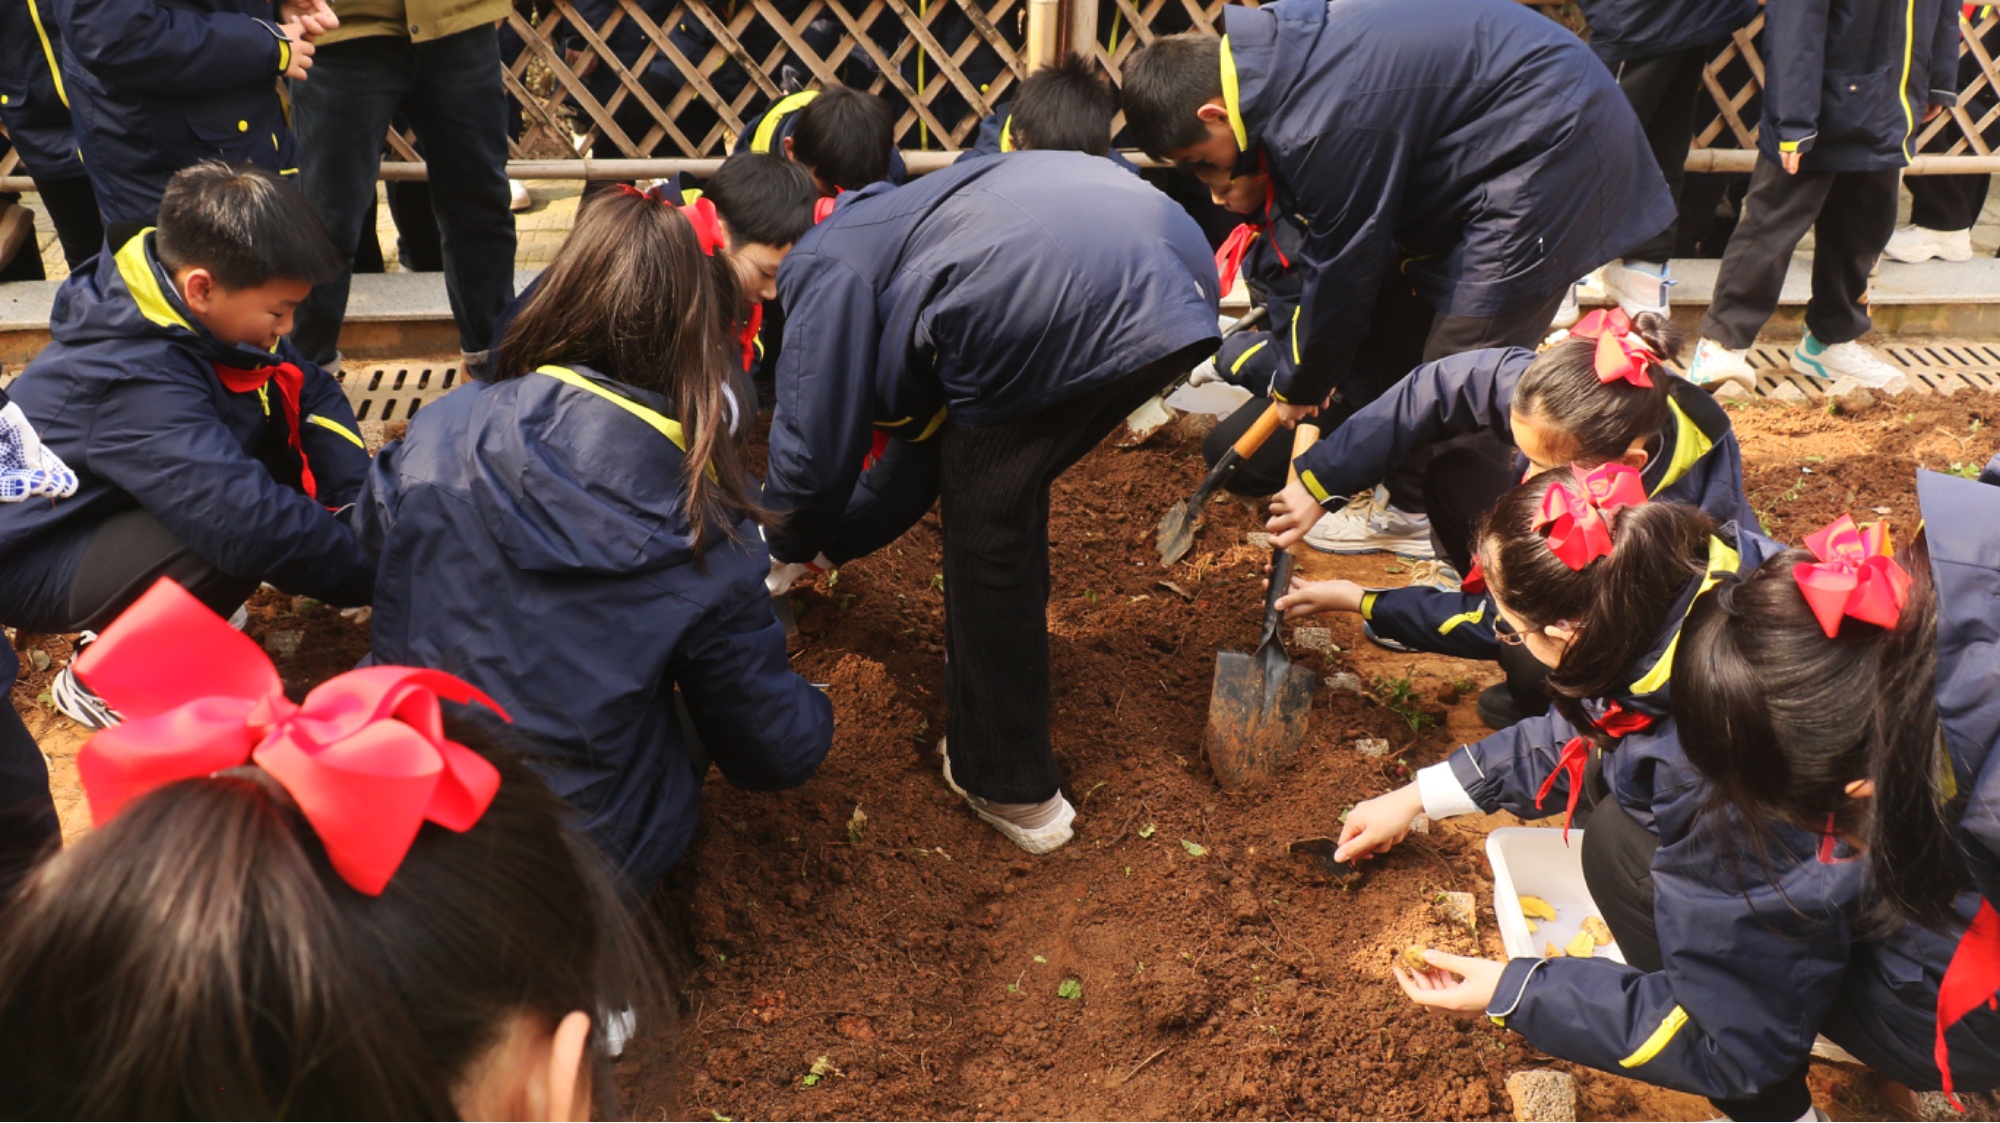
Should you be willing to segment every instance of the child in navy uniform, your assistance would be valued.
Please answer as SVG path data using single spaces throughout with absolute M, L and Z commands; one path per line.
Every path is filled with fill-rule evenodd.
M 99 629 L 162 575 L 171 577 L 225 616 L 263 581 L 341 606 L 366 605 L 375 569 L 338 511 L 354 502 L 369 460 L 350 405 L 338 383 L 283 343 L 295 307 L 313 285 L 337 270 L 339 258 L 308 204 L 289 183 L 261 167 L 207 163 L 182 171 L 167 186 L 158 229 L 114 225 L 93 271 L 71 275 L 54 300 L 50 343 L 11 387 L 12 397 L 81 481 L 73 500 L 0 507 L 0 553 L 10 579 L 0 586 L 0 621 L 30 631 L 56 633 Z M 66 668 L 54 691 L 59 708 L 89 725 L 108 721 Z
M 84 163 L 106 222 L 153 223 L 170 177 L 200 160 L 244 161 L 287 175 L 296 171 L 296 142 L 276 86 L 277 79 L 307 80 L 314 50 L 312 40 L 339 23 L 323 0 L 202 0 L 170 4 L 155 0 L 67 0 L 53 7 L 60 28 L 63 75 Z
M 1217 338 L 1215 278 L 1211 256 L 1197 226 L 1163 194 L 1106 161 L 1079 153 L 1038 151 L 964 162 L 903 187 L 851 194 L 791 252 L 779 277 L 788 319 L 764 494 L 788 516 L 770 535 L 776 562 L 802 565 L 837 544 L 875 431 L 889 432 L 936 467 L 942 518 L 949 736 L 945 778 L 983 819 L 1030 853 L 1044 853 L 1069 841 L 1074 810 L 1062 795 L 1048 729 L 1050 681 L 1047 625 L 1049 487 L 1141 403 L 1213 350 Z
M 982 121 L 973 143 L 955 162 L 993 154 L 1037 149 L 1078 151 L 1107 158 L 1136 174 L 1139 169 L 1111 147 L 1111 127 L 1118 108 L 1117 93 L 1092 63 L 1073 53 L 1023 79 L 1011 100 L 997 105 L 994 112 Z
M 102 246 L 104 232 L 97 203 L 81 159 L 57 59 L 60 41 L 51 0 L 25 0 L 0 6 L 0 120 L 52 221 L 71 272 L 77 269 Z
M 780 99 L 746 129 L 733 151 L 785 156 L 802 164 L 810 173 L 821 196 L 859 189 L 875 182 L 903 183 L 907 173 L 893 134 L 894 116 L 885 102 L 871 93 L 845 86 L 834 86 L 824 90 L 803 90 Z
M 681 209 L 628 189 L 597 192 L 500 345 L 496 379 L 446 396 L 417 414 L 406 437 L 378 455 L 355 519 L 381 556 L 371 660 L 447 670 L 495 697 L 536 751 L 532 763 L 581 814 L 582 825 L 621 868 L 631 899 L 640 902 L 681 855 L 696 829 L 702 780 L 711 762 L 736 786 L 769 791 L 804 783 L 827 753 L 833 732 L 829 699 L 789 668 L 784 634 L 762 583 L 770 564 L 758 530 L 772 521 L 730 423 L 746 406 L 732 400 L 731 380 L 741 375 L 742 343 L 731 318 L 740 297 Z
M 1307 233 L 1300 308 L 1278 357 L 1272 395 L 1286 424 L 1332 407 L 1334 421 L 1371 401 L 1419 362 L 1488 346 L 1532 346 L 1540 341 L 1575 278 L 1640 244 L 1673 221 L 1673 204 L 1629 104 L 1583 42 L 1547 18 L 1506 0 L 1282 0 L 1257 8 L 1225 7 L 1223 39 L 1194 34 L 1159 38 L 1127 59 L 1122 97 L 1131 135 L 1148 153 L 1190 170 L 1220 197 L 1235 177 L 1254 172 L 1271 178 L 1276 210 L 1295 216 Z M 1420 549 L 1426 536 L 1415 479 L 1406 479 L 1380 511 L 1355 509 L 1332 545 L 1344 552 Z

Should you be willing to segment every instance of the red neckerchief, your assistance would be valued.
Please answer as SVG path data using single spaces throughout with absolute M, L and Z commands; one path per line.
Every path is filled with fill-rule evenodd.
M 865 455 L 862 467 L 864 471 L 869 470 L 877 464 L 885 453 L 891 436 L 885 431 L 880 429 L 874 429 L 872 435 L 870 451 Z
M 295 364 L 281 363 L 276 365 L 243 370 L 214 363 L 213 368 L 220 381 L 230 391 L 240 393 L 256 391 L 275 381 L 288 427 L 288 444 L 299 456 L 301 467 L 301 487 L 307 496 L 316 499 L 316 481 L 300 437 L 302 422 L 300 400 L 304 378 L 302 370 Z
M 1942 981 L 1937 1005 L 1934 1058 L 1941 1075 L 1941 1089 L 1955 1108 L 1964 1111 L 1954 1093 L 1946 1039 L 1947 1030 L 1983 1005 L 1989 1008 L 2000 1008 L 1994 996 L 2000 989 L 2000 916 L 1989 902 L 1982 901 L 1978 912 L 1958 944 Z
M 1583 776 L 1593 742 L 1579 734 L 1566 742 L 1561 751 L 1556 765 L 1537 792 L 1536 805 L 1538 810 L 1560 776 L 1568 775 L 1568 795 L 1562 837 L 1567 845 L 1567 835 L 1581 792 Z M 1598 729 L 1608 735 L 1621 738 L 1631 733 L 1645 730 L 1655 722 L 1650 715 L 1624 710 L 1619 703 L 1613 702 L 1595 723 Z
M 743 352 L 743 365 L 746 372 L 751 370 L 754 365 L 756 354 L 756 341 L 760 332 L 763 318 L 762 301 L 753 303 L 740 335 Z

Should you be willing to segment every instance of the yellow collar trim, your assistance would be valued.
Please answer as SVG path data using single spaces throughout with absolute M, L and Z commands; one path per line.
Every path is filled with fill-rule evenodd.
M 1240 91 L 1238 74 L 1229 38 L 1225 35 L 1222 39 L 1220 52 L 1221 66 L 1221 81 L 1224 101 L 1230 126 L 1240 150 L 1247 150 L 1249 146 L 1247 128 L 1241 115 L 1239 105 Z
M 569 368 L 549 365 L 538 368 L 535 373 L 545 375 L 608 401 L 643 421 L 664 436 L 685 453 L 687 446 L 684 429 L 679 422 L 645 406 L 631 400 Z M 715 475 L 712 464 L 707 470 L 712 479 Z
M 141 315 L 150 322 L 162 327 L 178 327 L 192 332 L 195 328 L 179 312 L 165 294 L 145 247 L 147 236 L 153 233 L 154 227 L 147 227 L 126 242 L 113 256 L 121 277 L 125 282 Z
M 1713 588 L 1724 575 L 1738 571 L 1741 561 L 1739 552 L 1715 537 L 1711 537 L 1709 545 L 1709 561 L 1706 574 L 1696 594 L 1688 603 L 1691 611 L 1693 601 Z M 1633 695 L 1653 694 L 1666 685 L 1671 675 L 1671 669 L 1679 638 L 1678 628 L 1657 662 L 1644 676 L 1632 684 L 1630 691 Z
M 777 131 L 789 115 L 805 106 L 818 96 L 818 90 L 804 90 L 787 96 L 774 103 L 757 125 L 751 141 L 751 151 L 760 154 L 771 154 Z
M 999 150 L 1003 153 L 1008 153 L 1014 151 L 1014 147 L 1011 134 L 1011 112 L 1003 124 L 999 139 Z
M 1713 441 L 1709 439 L 1683 410 L 1681 406 L 1670 398 L 1669 405 L 1677 427 L 1675 444 L 1667 470 L 1654 494 L 1664 490 L 1686 476 L 1697 462 L 1713 448 Z

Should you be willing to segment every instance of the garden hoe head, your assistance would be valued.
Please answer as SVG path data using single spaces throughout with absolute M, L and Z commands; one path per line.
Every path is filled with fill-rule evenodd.
M 1205 752 L 1217 781 L 1227 791 L 1257 786 L 1289 763 L 1304 740 L 1316 676 L 1310 668 L 1292 665 L 1278 637 L 1281 614 L 1275 604 L 1289 586 L 1292 564 L 1289 552 L 1274 550 L 1261 642 L 1252 654 L 1218 651 L 1205 738 Z
M 1155 534 L 1162 566 L 1171 566 L 1187 554 L 1201 523 L 1202 510 L 1216 490 L 1244 460 L 1256 453 L 1279 425 L 1277 407 L 1274 402 L 1217 462 L 1190 498 L 1172 508 L 1161 521 Z

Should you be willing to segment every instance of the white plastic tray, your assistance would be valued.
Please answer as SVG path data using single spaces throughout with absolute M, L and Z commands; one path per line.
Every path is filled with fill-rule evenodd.
M 1562 948 L 1577 934 L 1586 917 L 1600 916 L 1587 889 L 1581 863 L 1582 829 L 1571 829 L 1566 847 L 1560 828 L 1498 828 L 1489 833 L 1486 850 L 1494 875 L 1494 911 L 1508 956 L 1539 958 L 1548 942 Z M 1558 910 L 1554 921 L 1538 921 L 1539 930 L 1531 933 L 1519 904 L 1519 895 L 1539 896 Z M 1595 956 L 1624 963 L 1623 957 L 1615 942 L 1598 948 Z

